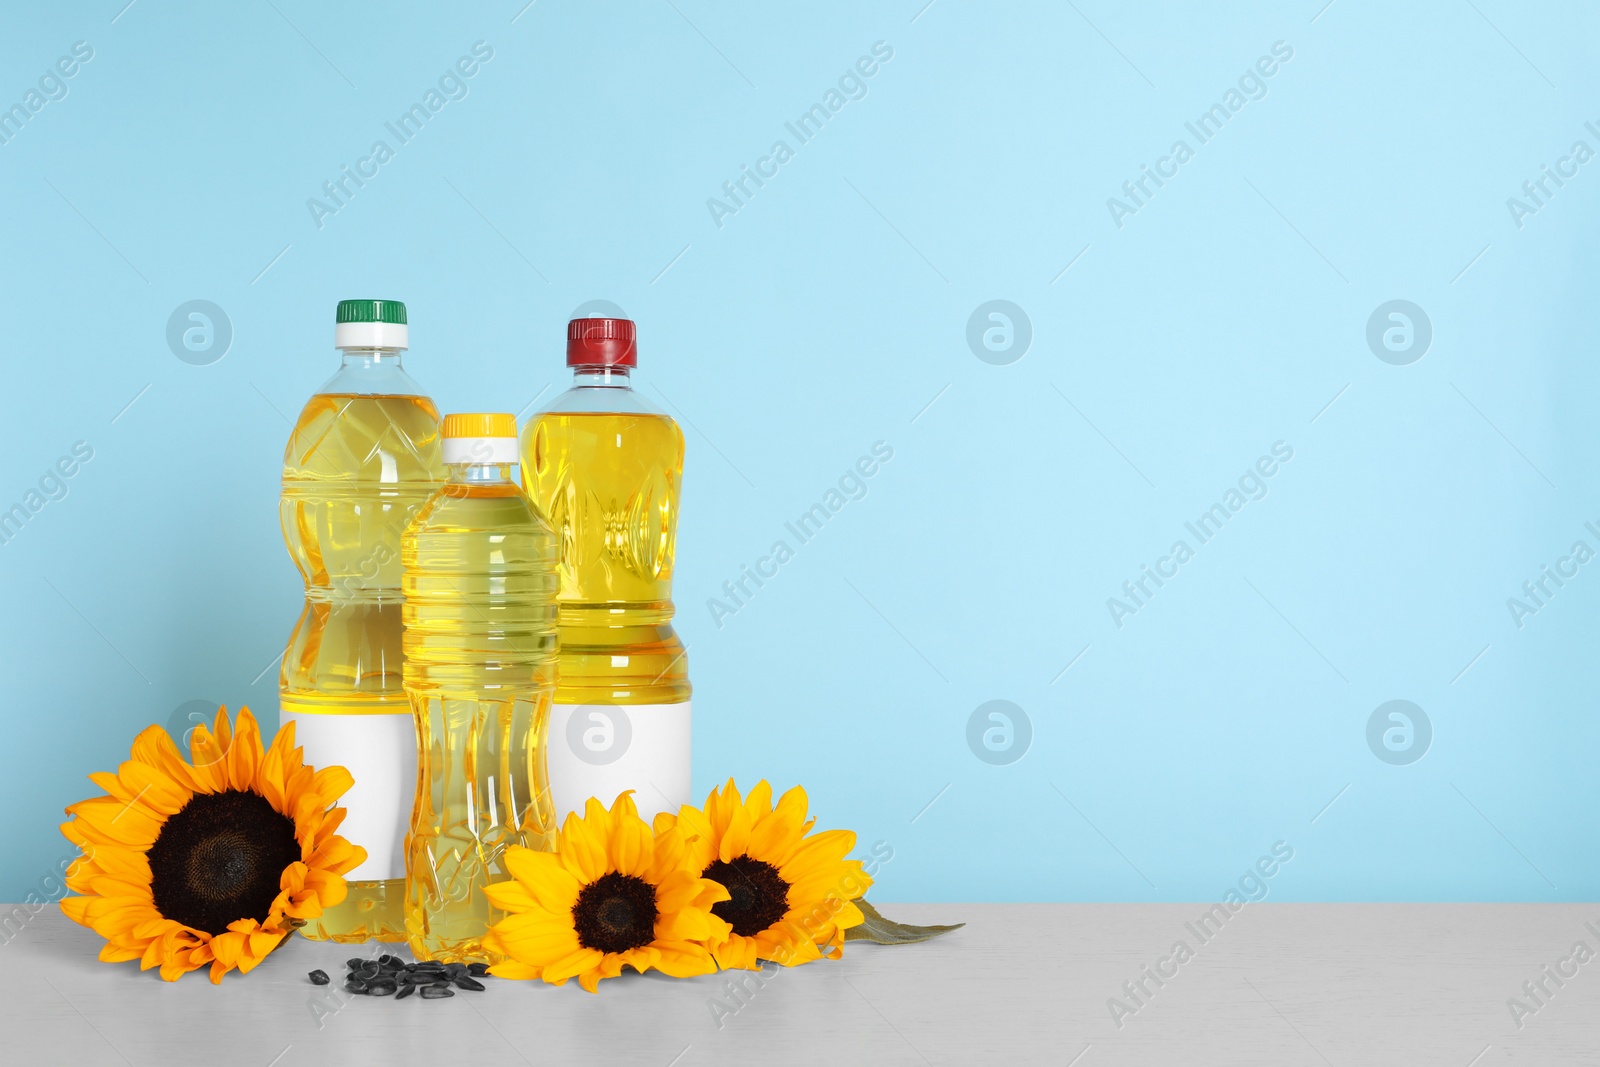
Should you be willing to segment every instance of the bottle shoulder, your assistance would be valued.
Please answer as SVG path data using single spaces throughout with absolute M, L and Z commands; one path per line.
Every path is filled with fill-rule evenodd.
M 419 398 L 432 405 L 419 385 L 395 359 L 387 362 L 353 363 L 343 365 L 317 389 L 320 394 L 409 396 Z
M 590 386 L 580 385 L 567 389 L 537 414 L 630 414 L 653 415 L 670 418 L 665 412 L 636 390 L 628 386 Z
M 468 484 L 446 481 L 418 511 L 409 524 L 407 533 L 448 532 L 524 533 L 536 536 L 553 537 L 551 528 L 521 488 L 513 483 Z

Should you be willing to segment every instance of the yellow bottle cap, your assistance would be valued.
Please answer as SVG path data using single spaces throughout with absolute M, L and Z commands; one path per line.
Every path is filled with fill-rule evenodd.
M 442 425 L 442 437 L 447 438 L 515 438 L 517 434 L 515 416 L 507 413 L 460 413 L 445 415 Z

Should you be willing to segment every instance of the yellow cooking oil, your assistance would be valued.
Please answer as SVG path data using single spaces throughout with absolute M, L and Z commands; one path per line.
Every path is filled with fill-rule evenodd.
M 485 931 L 501 917 L 481 892 L 485 885 L 509 878 L 503 859 L 507 847 L 553 848 L 555 824 L 546 776 L 545 737 L 556 677 L 556 548 L 553 534 L 510 475 L 518 459 L 513 415 L 447 415 L 443 425 L 447 482 L 419 511 L 402 538 L 405 685 L 414 719 L 418 751 L 418 779 L 407 852 L 406 934 L 418 959 L 496 961 L 481 943 Z
M 301 928 L 306 937 L 344 942 L 404 940 L 404 838 L 415 780 L 415 743 L 403 680 L 400 538 L 411 518 L 443 480 L 437 409 L 426 396 L 338 391 L 315 394 L 300 413 L 285 450 L 280 515 L 285 540 L 305 583 L 306 603 L 285 651 L 280 670 L 280 720 L 296 724 L 297 740 L 311 766 L 343 765 L 356 782 L 340 802 L 347 812 L 340 833 L 367 850 L 367 861 L 347 874 L 348 896 Z M 395 350 L 345 350 L 345 366 L 331 384 L 350 387 L 409 388 Z
M 690 692 L 683 646 L 671 624 L 675 609 L 670 594 L 684 447 L 683 431 L 667 414 L 639 412 L 546 412 L 535 418 L 526 432 L 521 476 L 528 493 L 556 533 L 560 548 L 560 664 L 557 703 L 675 704 L 689 700 Z

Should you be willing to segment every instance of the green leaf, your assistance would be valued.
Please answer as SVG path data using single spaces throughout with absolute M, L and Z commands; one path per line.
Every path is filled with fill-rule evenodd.
M 963 927 L 964 923 L 950 925 L 918 926 L 899 923 L 886 918 L 864 899 L 854 901 L 865 916 L 865 923 L 845 931 L 845 941 L 864 940 L 883 945 L 896 945 L 922 942 Z

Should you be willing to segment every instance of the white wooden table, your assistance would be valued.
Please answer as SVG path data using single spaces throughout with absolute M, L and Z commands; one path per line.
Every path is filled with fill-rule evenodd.
M 199 972 L 171 985 L 131 964 L 99 964 L 97 939 L 47 907 L 0 947 L 0 1063 L 153 1066 L 193 1064 L 634 1064 L 662 1067 L 720 1063 L 1049 1064 L 1094 1067 L 1167 1064 L 1398 1065 L 1600 1064 L 1600 959 L 1565 962 L 1579 940 L 1600 954 L 1600 905 L 1262 904 L 1249 904 L 1203 944 L 1193 930 L 1208 905 L 884 905 L 885 913 L 908 922 L 967 921 L 968 927 L 931 943 L 893 948 L 851 943 L 843 960 L 789 970 L 735 998 L 724 975 L 688 980 L 630 976 L 602 983 L 601 993 L 488 979 L 489 990 L 441 1000 L 338 997 L 346 960 L 360 950 L 295 939 L 249 976 L 230 975 L 217 988 Z M 1179 939 L 1195 951 L 1192 959 L 1162 963 Z M 315 988 L 305 977 L 315 967 L 334 975 L 334 985 Z M 1542 981 L 1551 994 L 1536 1006 L 1522 985 Z M 1135 1011 L 1114 1022 L 1107 1001 L 1114 996 Z M 1142 981 L 1149 994 L 1136 1004 L 1122 985 Z M 1507 1002 L 1515 996 L 1532 1009 L 1515 1021 Z M 1558 987 L 1543 968 L 1574 970 Z M 1146 966 L 1176 973 L 1157 986 Z

